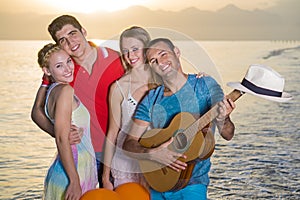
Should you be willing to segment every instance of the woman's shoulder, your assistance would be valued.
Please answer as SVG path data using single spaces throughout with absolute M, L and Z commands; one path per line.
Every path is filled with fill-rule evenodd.
M 122 88 L 124 88 L 123 84 L 124 86 L 123 80 L 122 82 L 119 78 L 119 80 L 117 80 L 111 84 L 109 91 L 109 99 L 110 97 L 109 101 L 122 101 L 123 97 L 124 89 Z
M 53 90 L 62 91 L 67 91 L 65 92 L 69 91 L 73 91 L 75 89 L 71 88 L 73 87 L 68 84 L 57 84 L 57 87 L 56 85 L 54 89 L 53 87 Z
M 70 96 L 74 94 L 74 89 L 68 84 L 58 84 L 54 87 L 56 88 L 53 88 L 51 93 L 55 96 L 56 96 L 56 98 L 62 97 L 66 97 Z
M 126 73 L 120 78 L 118 80 L 119 83 L 125 83 L 129 82 L 131 74 L 129 73 L 131 72 L 128 72 Z
M 128 87 L 128 85 L 130 81 L 130 76 L 127 72 L 127 74 L 125 74 L 119 79 L 114 82 L 111 86 L 111 88 L 115 88 L 114 89 L 118 88 L 122 90 L 122 91 L 126 91 Z

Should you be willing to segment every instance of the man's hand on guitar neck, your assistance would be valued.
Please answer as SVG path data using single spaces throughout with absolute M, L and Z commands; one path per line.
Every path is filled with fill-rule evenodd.
M 235 104 L 232 100 L 228 98 L 224 98 L 223 101 L 219 102 L 218 105 L 219 106 L 218 109 L 219 114 L 218 115 L 215 119 L 216 124 L 222 137 L 226 140 L 231 140 L 234 134 L 235 127 L 230 118 L 230 116 L 231 112 L 236 108 Z
M 236 107 L 234 102 L 231 99 L 225 98 L 224 97 L 223 101 L 219 102 L 218 105 L 219 106 L 218 111 L 219 113 L 217 117 L 216 118 L 217 121 L 219 122 L 223 121 L 227 118 L 228 118 L 231 113 L 235 108 Z
M 177 159 L 180 158 L 184 158 L 185 160 L 186 156 L 183 154 L 177 153 L 168 149 L 168 147 L 173 141 L 173 136 L 171 139 L 157 147 L 149 150 L 149 152 L 150 160 L 158 162 L 164 165 L 164 166 L 168 166 L 172 169 L 178 172 L 178 171 L 183 170 L 187 167 L 187 164 L 186 163 L 179 160 Z

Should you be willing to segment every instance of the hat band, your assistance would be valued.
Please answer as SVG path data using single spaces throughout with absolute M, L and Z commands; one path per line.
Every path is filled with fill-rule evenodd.
M 276 97 L 280 97 L 282 96 L 282 92 L 280 92 L 276 91 L 263 88 L 257 86 L 246 79 L 244 78 L 241 84 L 252 91 L 258 94 L 272 96 Z

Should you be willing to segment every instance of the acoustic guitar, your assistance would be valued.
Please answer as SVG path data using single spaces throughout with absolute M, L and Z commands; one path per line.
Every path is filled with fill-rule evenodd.
M 172 120 L 168 127 L 163 129 L 153 129 L 145 132 L 139 140 L 139 143 L 146 148 L 155 148 L 169 140 L 172 136 L 174 138 L 172 143 L 168 147 L 168 149 L 186 155 L 186 159 L 180 158 L 178 159 L 188 164 L 187 168 L 178 172 L 166 166 L 151 160 L 139 160 L 140 168 L 149 185 L 155 190 L 161 192 L 180 189 L 186 186 L 191 176 L 195 164 L 194 160 L 198 158 L 203 159 L 203 160 L 209 158 L 213 153 L 215 145 L 214 134 L 210 131 L 204 133 L 200 130 L 210 125 L 211 121 L 217 117 L 218 113 L 218 106 L 214 105 L 211 109 L 198 119 L 195 119 L 192 114 L 185 112 L 178 113 Z M 238 90 L 233 90 L 227 97 L 234 101 L 235 101 L 244 93 Z

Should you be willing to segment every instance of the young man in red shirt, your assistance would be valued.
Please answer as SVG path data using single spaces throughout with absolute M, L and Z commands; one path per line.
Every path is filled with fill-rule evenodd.
M 124 74 L 124 70 L 118 52 L 105 47 L 98 47 L 86 39 L 87 32 L 73 16 L 67 15 L 62 15 L 53 20 L 48 29 L 54 41 L 62 48 L 73 58 L 75 64 L 74 77 L 74 81 L 70 84 L 73 86 L 75 93 L 90 112 L 91 132 L 91 137 L 97 160 L 99 186 L 102 187 L 101 179 L 102 169 L 101 161 L 103 160 L 103 155 L 102 151 L 108 122 L 108 92 L 110 85 Z M 47 118 L 44 111 L 45 97 L 48 85 L 44 79 L 42 84 L 38 91 L 32 110 L 31 116 L 34 122 L 42 129 L 55 138 L 55 136 L 53 125 Z M 72 125 L 69 138 L 71 144 L 80 142 L 80 128 Z

